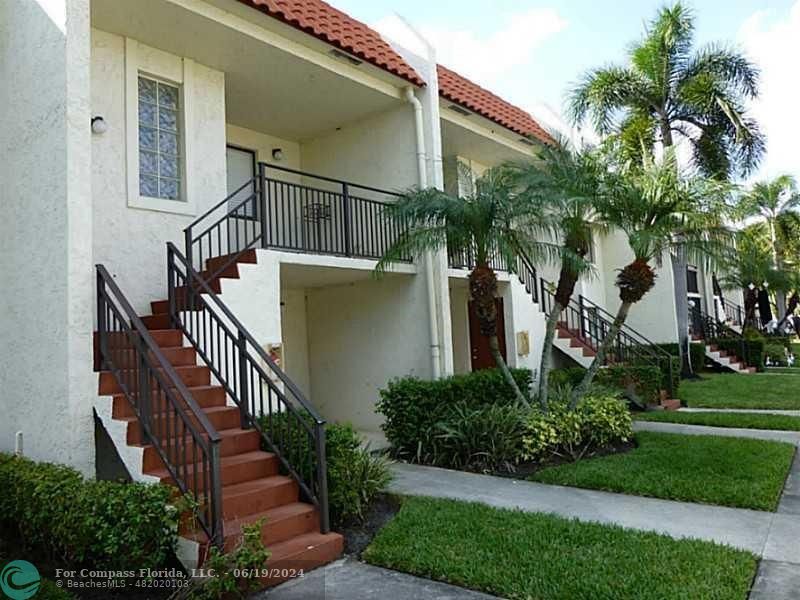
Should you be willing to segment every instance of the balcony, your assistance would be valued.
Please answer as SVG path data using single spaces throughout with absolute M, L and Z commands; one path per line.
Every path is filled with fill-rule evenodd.
M 259 162 L 257 175 L 244 183 L 225 199 L 196 220 L 184 231 L 187 257 L 198 271 L 202 271 L 207 259 L 228 255 L 233 259 L 248 249 L 261 248 L 293 252 L 378 260 L 403 232 L 403 224 L 386 214 L 386 206 L 400 197 L 399 193 Z M 412 256 L 402 256 L 401 261 L 411 262 Z

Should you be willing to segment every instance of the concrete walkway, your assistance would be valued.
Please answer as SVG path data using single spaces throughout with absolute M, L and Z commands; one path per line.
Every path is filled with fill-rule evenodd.
M 800 519 L 797 515 L 765 512 L 672 501 L 544 484 L 408 464 L 395 464 L 393 468 L 395 479 L 389 491 L 400 494 L 429 496 L 481 502 L 492 506 L 555 514 L 564 517 L 617 525 L 634 529 L 658 532 L 676 538 L 693 538 L 715 542 L 750 551 L 767 560 L 800 565 Z
M 681 407 L 678 412 L 711 412 L 734 413 L 761 414 L 771 414 L 800 417 L 800 410 L 765 409 L 734 409 L 712 408 L 697 408 Z
M 786 431 L 719 427 L 650 421 L 633 421 L 633 427 L 635 431 L 647 431 L 691 435 L 709 435 L 723 437 L 730 437 L 747 438 L 790 443 L 796 445 L 800 445 L 800 431 Z
M 287 582 L 273 589 L 250 596 L 252 600 L 372 600 L 376 599 L 399 600 L 497 600 L 495 597 L 458 587 L 421 578 L 406 574 L 361 563 L 353 559 L 343 559 L 308 573 L 302 578 Z

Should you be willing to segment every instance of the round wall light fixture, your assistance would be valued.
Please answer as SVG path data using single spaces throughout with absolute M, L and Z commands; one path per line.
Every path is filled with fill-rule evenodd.
M 106 122 L 102 116 L 96 116 L 91 119 L 91 129 L 93 133 L 98 134 L 102 134 L 106 132 L 108 128 L 108 126 Z
M 283 150 L 280 148 L 273 148 L 272 151 L 272 156 L 273 160 L 279 162 L 283 160 L 284 156 Z

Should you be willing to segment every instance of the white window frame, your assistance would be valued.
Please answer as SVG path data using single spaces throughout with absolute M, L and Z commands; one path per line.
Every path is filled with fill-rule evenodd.
M 126 128 L 127 204 L 130 208 L 151 210 L 193 216 L 197 215 L 196 196 L 192 188 L 191 167 L 192 163 L 191 156 L 192 146 L 186 141 L 192 139 L 193 113 L 192 97 L 193 81 L 193 64 L 192 60 L 174 58 L 175 64 L 171 70 L 159 61 L 147 61 L 136 40 L 125 38 L 125 62 L 126 84 L 125 88 Z M 179 128 L 180 198 L 176 200 L 144 196 L 140 195 L 139 172 L 139 126 L 138 83 L 139 75 L 179 88 Z

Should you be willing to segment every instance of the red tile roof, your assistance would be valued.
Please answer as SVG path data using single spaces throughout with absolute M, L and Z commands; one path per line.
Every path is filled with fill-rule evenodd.
M 238 0 L 243 3 L 334 46 L 419 86 L 425 85 L 424 81 L 378 33 L 366 25 L 320 0 Z
M 555 143 L 552 138 L 529 113 L 509 103 L 501 98 L 442 65 L 437 65 L 439 94 L 448 100 L 471 110 L 523 136 L 532 137 L 543 143 Z

